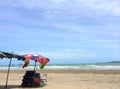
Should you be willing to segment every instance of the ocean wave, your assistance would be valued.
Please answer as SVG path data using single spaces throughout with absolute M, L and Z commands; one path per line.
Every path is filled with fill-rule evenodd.
M 120 65 L 47 65 L 49 66 L 45 66 L 44 70 L 120 70 Z M 18 66 L 14 66 L 13 68 L 13 66 L 9 68 L 12 70 L 30 70 L 34 69 L 34 66 L 29 66 L 23 69 L 22 67 Z M 8 68 L 8 66 L 2 66 L 1 65 L 0 70 L 7 70 Z M 40 70 L 39 66 L 36 66 L 36 69 L 39 70 Z
M 104 66 L 90 65 L 83 65 L 85 66 L 81 65 L 77 65 L 79 66 L 46 66 L 46 69 L 51 69 L 56 70 L 54 69 L 63 70 L 120 70 L 120 66 Z

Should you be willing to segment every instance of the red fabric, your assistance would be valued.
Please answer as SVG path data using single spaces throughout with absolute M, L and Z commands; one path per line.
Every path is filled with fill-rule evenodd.
M 30 62 L 30 60 L 28 59 L 26 59 L 25 64 L 24 63 L 23 68 L 28 66 Z
M 34 78 L 34 81 L 39 84 L 40 83 L 40 79 L 38 78 Z

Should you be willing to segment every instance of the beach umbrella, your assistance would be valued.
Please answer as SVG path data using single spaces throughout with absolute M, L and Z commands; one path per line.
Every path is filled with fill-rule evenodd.
M 42 70 L 49 61 L 50 60 L 46 57 L 36 54 L 25 54 L 27 55 L 22 55 L 26 58 L 25 65 L 24 63 L 23 68 L 28 66 L 30 62 L 30 60 L 34 60 L 35 62 L 34 69 L 35 71 L 36 66 L 36 62 L 39 62 L 40 63 L 40 67 Z
M 1 58 L 6 58 L 10 59 L 8 70 L 7 75 L 6 82 L 6 86 L 4 87 L 7 87 L 8 80 L 10 68 L 11 64 L 12 58 L 17 58 L 17 60 L 20 60 L 25 61 L 25 65 L 24 63 L 23 68 L 28 66 L 30 62 L 30 60 L 34 60 L 35 61 L 34 70 L 35 71 L 36 66 L 36 62 L 39 62 L 41 64 L 40 68 L 43 69 L 45 65 L 49 62 L 49 59 L 43 56 L 35 54 L 31 54 L 19 55 L 12 52 L 13 53 L 5 52 L 1 52 L 0 50 L 0 58 L 3 59 Z

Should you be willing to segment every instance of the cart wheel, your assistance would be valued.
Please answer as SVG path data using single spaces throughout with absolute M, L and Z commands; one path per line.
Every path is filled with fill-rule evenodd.
M 41 81 L 40 83 L 40 87 L 41 87 L 45 86 L 44 81 Z

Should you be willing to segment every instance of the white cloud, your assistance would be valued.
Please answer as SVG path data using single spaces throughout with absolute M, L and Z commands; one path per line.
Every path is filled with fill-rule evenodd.
M 30 10 L 44 10 L 43 14 L 44 13 L 47 13 L 47 15 L 50 14 L 48 15 L 52 14 L 57 15 L 63 14 L 61 15 L 66 14 L 72 16 L 73 14 L 73 16 L 77 15 L 79 17 L 80 15 L 85 16 L 91 15 L 89 16 L 94 17 L 101 15 L 104 16 L 109 15 L 116 16 L 120 16 L 120 4 L 119 6 L 120 1 L 118 0 L 87 0 L 89 1 L 83 0 L 44 0 L 46 1 L 42 0 L 16 0 L 18 1 L 14 0 L 8 0 L 7 2 L 3 0 L 1 0 L 1 4 L 0 5 L 3 6 L 17 8 L 15 7 L 20 8 L 22 8 Z M 92 16 L 93 15 L 95 16 Z
M 77 0 L 80 2 L 86 7 L 90 9 L 88 10 L 92 10 L 90 11 L 99 15 L 104 15 L 102 16 L 107 15 L 120 16 L 120 4 L 119 6 L 120 1 L 118 0 L 87 0 L 89 1 L 81 0 Z

